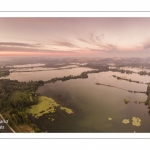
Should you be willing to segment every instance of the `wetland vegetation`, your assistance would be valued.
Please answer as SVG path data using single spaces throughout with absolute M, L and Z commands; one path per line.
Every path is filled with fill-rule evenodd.
M 142 91 L 134 89 L 132 90 L 116 84 L 107 84 L 110 82 L 105 82 L 102 77 L 101 82 L 90 82 L 95 89 L 94 84 L 101 86 L 111 87 L 112 88 L 121 89 L 128 92 L 132 94 L 145 94 L 147 97 L 147 99 L 139 100 L 139 104 L 144 103 L 150 110 L 150 84 L 147 82 L 135 80 L 134 78 L 125 78 L 116 74 L 122 74 L 131 75 L 137 74 L 140 76 L 149 76 L 150 73 L 143 71 L 136 72 L 129 70 L 124 69 L 121 67 L 137 67 L 137 65 L 125 64 L 123 62 L 119 65 L 115 61 L 115 68 L 108 64 L 108 62 L 114 63 L 114 61 L 101 60 L 85 59 L 79 61 L 75 59 L 51 60 L 46 59 L 44 62 L 44 60 L 40 61 L 41 65 L 43 63 L 42 67 L 48 70 L 50 69 L 47 67 L 54 67 L 51 71 L 67 69 L 73 70 L 75 67 L 67 67 L 73 63 L 77 65 L 75 68 L 81 67 L 82 68 L 87 67 L 90 69 L 88 71 L 84 71 L 78 75 L 71 74 L 67 76 L 57 77 L 51 78 L 45 81 L 41 77 L 41 80 L 35 81 L 31 80 L 27 82 L 15 80 L 5 79 L 5 76 L 8 76 L 15 72 L 16 66 L 20 64 L 16 61 L 13 62 L 14 66 L 6 62 L 0 70 L 0 111 L 2 115 L 6 118 L 10 120 L 9 125 L 17 132 L 45 132 L 48 130 L 48 132 L 56 132 L 56 127 L 60 128 L 56 124 L 68 122 L 73 127 L 72 123 L 76 123 L 71 119 L 79 118 L 76 120 L 80 120 L 83 116 L 80 119 L 80 113 L 79 109 L 71 96 L 69 101 L 67 97 L 64 98 L 63 93 L 56 92 L 57 94 L 57 99 L 55 94 L 51 93 L 47 94 L 42 93 L 37 90 L 44 87 L 47 85 L 51 87 L 51 88 L 60 84 L 65 81 L 67 83 L 74 83 L 73 80 L 78 84 L 83 82 L 86 86 L 86 82 L 92 80 L 90 78 L 101 74 L 110 73 L 115 82 L 121 81 L 140 85 L 146 85 L 148 90 L 144 89 Z M 46 124 L 51 126 L 51 130 L 50 130 L 39 125 L 38 120 L 41 121 L 41 119 L 48 120 Z M 126 104 L 130 105 L 132 102 L 131 98 L 126 98 L 131 95 L 126 94 L 122 100 Z M 36 69 L 39 65 L 28 65 L 27 67 L 25 62 L 21 64 L 25 66 L 19 68 L 27 68 Z M 87 129 L 82 128 L 81 131 L 91 131 L 96 132 L 101 130 L 86 128 Z M 76 131 L 75 127 L 79 127 L 79 122 L 76 126 L 69 129 L 68 127 L 68 131 Z M 120 123 L 128 124 L 129 123 L 128 119 L 121 122 Z M 30 70 L 29 72 L 37 73 L 40 70 Z M 134 119 L 133 117 L 134 125 L 139 122 Z M 114 117 L 113 120 L 110 116 L 108 120 L 114 121 Z M 104 88 L 100 88 L 101 92 Z M 140 120 L 138 125 L 140 127 Z M 61 131 L 65 128 L 58 130 Z M 65 68 L 59 68 L 60 66 Z M 146 69 L 149 69 L 147 65 Z M 110 90 L 107 89 L 106 92 Z M 137 100 L 134 102 L 137 103 Z M 21 76 L 21 70 L 20 73 Z

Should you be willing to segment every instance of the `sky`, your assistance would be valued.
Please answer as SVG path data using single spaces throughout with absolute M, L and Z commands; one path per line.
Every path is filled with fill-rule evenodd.
M 0 17 L 0 57 L 9 56 L 38 56 L 61 57 L 148 57 L 150 54 L 150 18 L 116 18 L 112 17 L 108 18 L 107 17 L 91 18 L 90 17 L 84 18 L 66 18 L 57 18 L 53 17 L 49 18 L 44 17 L 42 18 L 22 18 L 10 18 Z

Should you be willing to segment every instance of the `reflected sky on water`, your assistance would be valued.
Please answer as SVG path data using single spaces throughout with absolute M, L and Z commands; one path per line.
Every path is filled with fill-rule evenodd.
M 71 80 L 64 82 L 59 81 L 54 84 L 46 84 L 42 87 L 37 90 L 40 94 L 45 95 L 52 97 L 57 100 L 62 101 L 67 101 L 67 105 L 70 101 L 83 111 L 77 112 L 83 115 L 84 113 L 84 117 L 75 119 L 74 121 L 74 125 L 78 132 L 135 132 L 133 131 L 140 132 L 150 132 L 150 127 L 149 129 L 150 121 L 150 117 L 148 113 L 148 109 L 144 103 L 140 104 L 134 101 L 145 101 L 148 97 L 144 94 L 136 93 L 132 93 L 123 90 L 105 86 L 98 85 L 94 84 L 97 82 L 105 84 L 109 84 L 115 86 L 131 90 L 146 91 L 148 85 L 144 84 L 139 84 L 122 80 L 118 80 L 111 75 L 124 76 L 120 73 L 108 72 L 101 72 L 103 73 L 90 74 L 88 79 L 81 79 Z M 132 117 L 138 117 L 142 120 L 140 128 L 132 125 Z M 123 119 L 129 119 L 130 123 L 125 125 L 122 122 Z M 130 75 L 125 75 L 126 76 L 131 78 L 137 78 L 138 76 L 134 74 Z M 124 102 L 125 97 L 130 99 L 130 103 L 126 104 Z M 143 81 L 143 77 L 139 76 L 139 80 Z M 58 94 L 60 94 L 62 98 L 58 98 Z M 112 118 L 112 121 L 108 120 L 108 118 Z M 148 78 L 144 80 L 148 82 Z

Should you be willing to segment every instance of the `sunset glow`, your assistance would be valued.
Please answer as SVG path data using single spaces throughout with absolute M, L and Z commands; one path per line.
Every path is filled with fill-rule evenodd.
M 41 55 L 46 56 L 48 55 L 53 56 L 57 56 L 61 57 L 68 56 L 74 57 L 75 56 L 82 56 L 112 57 L 116 56 L 120 57 L 137 56 L 144 57 L 149 54 L 150 46 L 150 18 L 0 18 L 0 56 L 24 56 L 31 56 L 35 55 L 36 56 Z

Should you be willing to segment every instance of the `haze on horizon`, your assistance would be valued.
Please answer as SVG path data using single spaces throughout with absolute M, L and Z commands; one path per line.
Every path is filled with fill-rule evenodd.
M 150 18 L 108 18 L 102 17 L 104 18 L 0 18 L 0 57 L 9 56 L 39 56 L 62 57 L 120 57 L 148 57 L 150 53 Z

